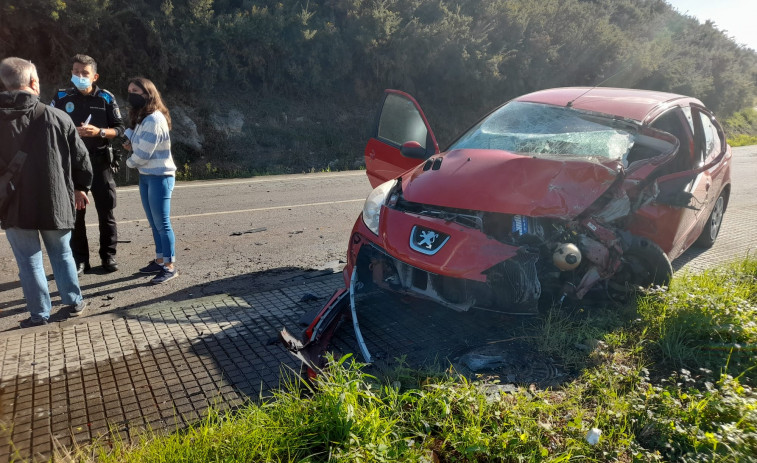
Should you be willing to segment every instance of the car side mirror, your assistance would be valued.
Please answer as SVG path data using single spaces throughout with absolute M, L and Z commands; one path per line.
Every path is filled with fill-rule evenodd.
M 661 180 L 658 179 L 658 185 L 659 191 L 655 199 L 656 203 L 668 205 L 674 207 L 688 207 L 694 195 L 689 190 L 689 185 L 693 182 L 697 175 L 688 172 L 679 176 L 668 175 Z
M 423 159 L 427 159 L 429 156 L 425 148 L 424 148 L 416 141 L 409 141 L 402 144 L 400 148 L 400 153 L 404 156 L 410 158 Z
M 687 207 L 693 195 L 688 190 L 688 185 L 695 180 L 700 173 L 712 168 L 723 160 L 728 150 L 724 148 L 717 157 L 708 163 L 693 170 L 691 170 L 664 175 L 656 179 L 659 192 L 655 200 L 658 203 L 670 205 L 676 207 Z

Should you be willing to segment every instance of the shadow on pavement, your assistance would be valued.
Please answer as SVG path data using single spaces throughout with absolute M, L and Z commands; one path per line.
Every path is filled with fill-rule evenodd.
M 204 359 L 205 363 L 214 364 L 222 374 L 226 385 L 232 386 L 245 397 L 254 399 L 279 386 L 280 370 L 284 367 L 299 372 L 299 363 L 278 343 L 277 332 L 284 326 L 296 326 L 303 313 L 318 309 L 341 282 L 341 274 L 330 271 L 305 271 L 290 267 L 266 272 L 265 279 L 259 274 L 239 276 L 210 283 L 203 283 L 157 299 L 142 302 L 112 311 L 114 316 L 139 323 L 143 330 L 152 331 L 151 326 L 162 327 L 150 337 L 146 345 L 172 343 L 181 344 L 187 353 Z M 197 294 L 209 294 L 198 298 Z
M 93 299 L 97 297 L 107 297 L 115 293 L 140 286 L 144 286 L 144 283 L 123 286 L 123 283 L 135 280 L 140 275 L 136 274 L 134 275 L 128 275 L 110 279 L 94 284 L 82 285 L 81 290 L 90 304 L 96 303 Z M 0 318 L 3 318 L 26 312 L 26 308 L 25 299 L 21 299 L 11 300 L 0 303 Z M 62 321 L 68 319 L 68 311 L 64 308 L 60 302 L 58 291 L 52 291 L 50 295 L 53 305 L 49 322 L 56 322 Z M 114 284 L 121 284 L 117 290 L 109 289 L 106 291 L 98 291 L 99 286 L 110 286 Z M 9 287 L 6 289 L 13 289 L 20 288 L 20 281 L 13 284 L 1 285 Z M 54 282 L 53 275 L 48 275 L 48 282 Z
M 702 248 L 696 247 L 691 247 L 680 256 L 676 260 L 672 262 L 672 266 L 675 273 L 688 264 L 709 251 L 709 249 Z
M 110 307 L 117 303 L 119 293 L 145 288 L 146 292 L 150 290 L 149 275 L 137 273 L 128 274 L 121 272 L 109 274 L 103 271 L 98 266 L 86 272 L 87 274 L 108 275 L 106 279 L 81 284 L 81 289 L 90 306 L 90 314 L 95 313 L 99 314 L 151 305 L 157 303 L 171 303 L 189 300 L 209 295 L 224 294 L 245 294 L 255 291 L 265 291 L 283 285 L 300 283 L 312 278 L 332 274 L 334 270 L 305 270 L 294 267 L 287 267 L 237 276 L 229 278 L 204 282 L 167 294 L 161 294 L 149 299 L 121 307 Z M 54 279 L 51 273 L 48 277 L 53 305 L 50 322 L 58 322 L 66 320 L 68 316 L 67 310 L 61 305 L 58 292 L 53 290 Z M 0 319 L 26 313 L 25 299 L 22 298 L 0 302 Z M 0 285 L 1 290 L 21 289 L 19 281 Z M 10 329 L 18 328 L 15 324 Z

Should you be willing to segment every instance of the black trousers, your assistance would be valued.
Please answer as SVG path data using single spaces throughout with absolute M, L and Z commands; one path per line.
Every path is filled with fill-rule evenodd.
M 112 172 L 109 165 L 93 157 L 92 161 L 94 174 L 91 191 L 98 217 L 99 225 L 99 253 L 101 262 L 116 255 L 117 235 L 117 227 L 114 212 L 116 205 L 116 187 Z M 71 239 L 71 247 L 74 258 L 77 264 L 83 262 L 89 264 L 89 246 L 86 232 L 85 219 L 86 211 L 92 207 L 91 203 L 87 208 L 77 211 L 75 225 Z

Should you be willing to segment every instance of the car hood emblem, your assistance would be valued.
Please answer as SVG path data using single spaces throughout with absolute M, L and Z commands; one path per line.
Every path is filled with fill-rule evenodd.
M 417 226 L 414 226 L 411 232 L 410 241 L 410 247 L 414 250 L 427 255 L 432 255 L 437 253 L 449 239 L 449 235 L 426 228 Z

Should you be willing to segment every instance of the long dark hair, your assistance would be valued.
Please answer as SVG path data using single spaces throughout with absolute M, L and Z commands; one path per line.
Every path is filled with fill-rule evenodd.
M 159 91 L 151 80 L 143 77 L 135 77 L 130 79 L 127 85 L 133 84 L 140 88 L 144 93 L 146 104 L 142 107 L 138 109 L 130 108 L 129 115 L 129 126 L 133 128 L 144 120 L 144 118 L 156 111 L 160 111 L 165 117 L 167 121 L 169 129 L 172 127 L 170 113 L 163 101 Z

